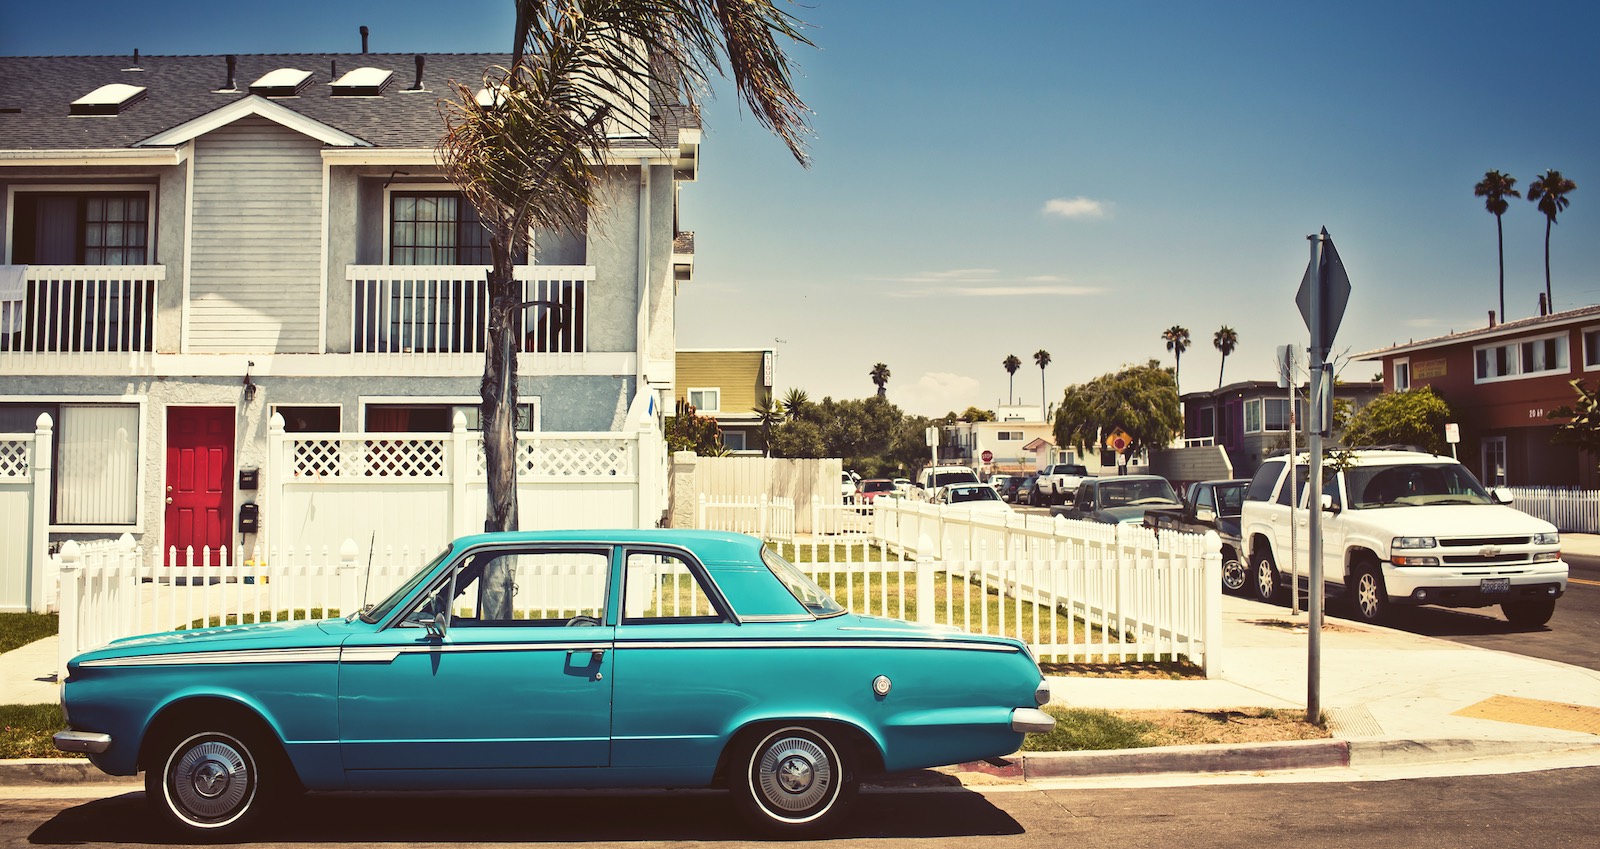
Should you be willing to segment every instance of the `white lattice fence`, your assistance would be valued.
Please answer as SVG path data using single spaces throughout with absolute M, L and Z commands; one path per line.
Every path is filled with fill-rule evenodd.
M 53 421 L 49 415 L 42 414 L 36 419 L 34 433 L 0 434 L 0 611 L 22 611 L 45 612 L 52 602 L 46 565 L 52 474 Z

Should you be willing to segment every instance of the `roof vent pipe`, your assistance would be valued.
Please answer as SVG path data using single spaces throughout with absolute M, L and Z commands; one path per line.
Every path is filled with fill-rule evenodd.
M 235 55 L 227 55 L 225 58 L 227 74 L 226 83 L 223 90 L 228 91 L 236 90 L 235 76 L 237 59 Z
M 423 77 L 425 58 L 422 54 L 418 54 L 414 56 L 416 74 L 414 83 L 410 90 L 415 91 L 423 91 Z
M 337 70 L 337 60 L 330 60 L 330 81 L 335 81 L 339 79 L 339 76 Z
M 133 68 L 139 68 L 140 64 L 140 52 L 138 48 L 135 48 L 133 55 Z
M 1488 324 L 1489 328 L 1493 328 L 1496 324 L 1496 312 L 1493 310 L 1488 310 Z
M 368 44 L 369 28 L 363 24 L 359 29 L 361 40 L 361 50 L 362 54 L 368 54 Z

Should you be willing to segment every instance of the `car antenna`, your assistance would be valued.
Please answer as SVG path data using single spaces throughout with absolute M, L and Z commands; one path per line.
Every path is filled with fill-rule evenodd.
M 370 586 L 371 569 L 373 556 L 375 548 L 375 529 L 369 541 L 369 558 L 363 584 L 362 603 L 360 610 L 364 611 L 368 609 L 367 596 Z

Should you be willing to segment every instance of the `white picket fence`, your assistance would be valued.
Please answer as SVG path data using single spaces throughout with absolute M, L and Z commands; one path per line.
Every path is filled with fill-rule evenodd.
M 1550 487 L 1510 487 L 1513 499 L 1512 506 L 1522 511 L 1555 524 L 1561 531 L 1579 533 L 1600 533 L 1600 491 Z
M 337 550 L 288 549 L 249 553 L 234 549 L 168 551 L 162 564 L 151 565 L 140 555 L 130 534 L 118 540 L 83 543 L 69 541 L 50 559 L 60 581 L 59 662 L 63 681 L 70 657 L 124 637 L 193 627 L 314 618 L 349 613 L 388 595 L 439 551 L 416 549 L 365 551 L 349 539 Z
M 1220 542 L 1216 537 L 1168 532 L 1159 536 L 1143 527 L 1093 523 L 1017 513 L 993 514 L 887 498 L 872 505 L 830 505 L 813 501 L 813 527 L 836 530 L 799 537 L 765 536 L 836 599 L 858 613 L 953 626 L 974 632 L 1006 634 L 1026 641 L 1038 657 L 1069 662 L 1118 662 L 1149 655 L 1184 655 L 1213 675 L 1220 666 Z M 776 522 L 758 516 L 759 501 L 702 501 L 701 527 L 750 533 Z

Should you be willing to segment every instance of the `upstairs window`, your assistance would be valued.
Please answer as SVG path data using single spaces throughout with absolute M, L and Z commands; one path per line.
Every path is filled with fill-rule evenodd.
M 12 262 L 16 264 L 78 265 L 146 265 L 149 260 L 151 195 L 149 191 L 19 192 L 14 197 L 15 221 L 13 236 Z
M 687 391 L 687 399 L 689 404 L 694 407 L 697 412 L 702 414 L 720 412 L 720 388 L 692 388 Z
M 1586 370 L 1600 369 L 1600 328 L 1593 328 L 1583 331 L 1584 365 Z
M 389 240 L 390 265 L 491 265 L 490 233 L 482 223 L 476 211 L 459 192 L 439 191 L 399 191 L 391 193 Z
M 1408 391 L 1411 387 L 1411 375 L 1409 359 L 1398 359 L 1393 362 L 1393 375 L 1394 391 L 1399 392 Z
M 1567 373 L 1569 369 L 1568 340 L 1565 332 L 1546 336 L 1480 347 L 1475 349 L 1475 382 L 1481 383 L 1513 378 Z
M 1246 400 L 1244 404 L 1245 422 L 1245 431 L 1250 433 L 1269 432 L 1287 432 L 1291 425 L 1289 402 L 1287 398 L 1263 398 Z M 1304 403 L 1296 400 L 1296 411 L 1304 415 Z

